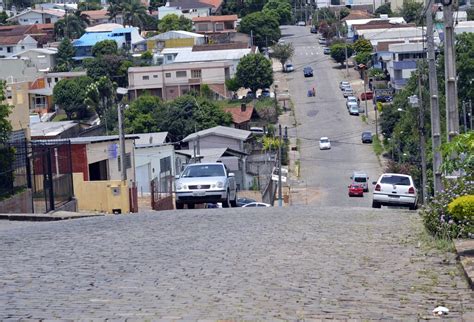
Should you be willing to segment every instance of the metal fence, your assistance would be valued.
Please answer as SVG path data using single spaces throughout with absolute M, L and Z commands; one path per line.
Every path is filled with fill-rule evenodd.
M 0 147 L 0 199 L 8 197 L 25 188 L 31 187 L 30 174 L 30 170 L 28 158 L 28 146 L 26 140 L 22 139 L 9 142 L 6 144 Z
M 151 199 L 152 206 L 151 204 L 153 210 L 169 210 L 174 209 L 173 198 L 173 189 L 174 177 L 170 175 L 171 176 L 166 176 L 159 178 L 155 177 L 151 182 L 151 194 L 152 200 Z

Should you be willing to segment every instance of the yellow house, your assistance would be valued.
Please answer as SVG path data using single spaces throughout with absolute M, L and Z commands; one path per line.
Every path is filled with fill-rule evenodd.
M 13 136 L 17 138 L 30 138 L 30 131 L 29 122 L 30 124 L 28 95 L 29 83 L 27 82 L 11 82 L 6 84 L 5 91 L 6 103 L 12 106 L 13 108 L 8 118 L 12 127 Z

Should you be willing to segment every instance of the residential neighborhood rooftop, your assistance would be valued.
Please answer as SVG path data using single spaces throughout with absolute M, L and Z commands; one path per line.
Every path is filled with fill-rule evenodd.
M 195 22 L 212 22 L 231 21 L 236 21 L 238 20 L 238 16 L 236 15 L 223 15 L 221 16 L 212 16 L 200 17 L 196 17 L 192 18 L 192 21 Z
M 168 132 L 153 132 L 155 133 L 150 133 L 136 134 L 139 138 L 135 140 L 135 143 L 136 147 L 143 147 L 161 145 L 168 142 Z
M 75 126 L 77 126 L 77 122 L 73 121 L 60 121 L 56 122 L 39 122 L 30 124 L 31 137 L 54 137 Z
M 187 62 L 199 62 L 208 61 L 231 60 L 238 60 L 248 54 L 252 53 L 252 48 L 245 48 L 243 49 L 239 49 L 217 50 L 201 51 L 181 52 L 175 57 L 174 63 Z
M 219 136 L 232 138 L 240 140 L 244 140 L 248 139 L 252 132 L 249 131 L 237 129 L 229 127 L 221 126 L 217 126 L 211 128 L 199 131 L 191 134 L 182 140 L 184 142 L 188 142 L 193 140 L 199 136 L 200 137 L 211 135 L 215 135 Z

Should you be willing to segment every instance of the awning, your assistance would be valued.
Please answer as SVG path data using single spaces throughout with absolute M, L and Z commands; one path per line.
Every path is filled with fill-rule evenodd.
M 46 96 L 51 96 L 53 95 L 53 91 L 52 88 L 43 88 L 39 89 L 33 89 L 28 91 L 29 94 L 41 95 Z

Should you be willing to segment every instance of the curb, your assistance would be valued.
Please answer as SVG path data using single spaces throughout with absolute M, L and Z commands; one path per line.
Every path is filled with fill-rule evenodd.
M 463 269 L 464 274 L 472 290 L 474 290 L 474 239 L 457 239 L 459 240 L 454 240 L 454 244 L 459 261 Z
M 56 221 L 74 219 L 95 217 L 104 216 L 104 214 L 82 213 L 60 211 L 60 212 L 45 214 L 0 214 L 0 220 L 19 221 L 43 221 L 41 222 L 50 221 Z

